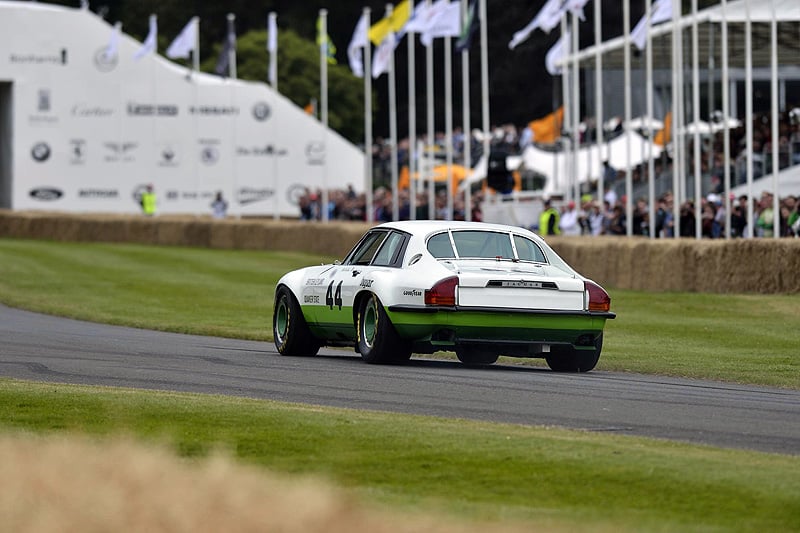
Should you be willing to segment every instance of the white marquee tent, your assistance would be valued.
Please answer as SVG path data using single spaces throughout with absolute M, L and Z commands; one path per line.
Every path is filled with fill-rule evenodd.
M 363 152 L 265 84 L 226 79 L 193 71 L 151 53 L 138 60 L 133 58 L 142 45 L 125 34 L 119 35 L 116 53 L 107 53 L 115 29 L 90 11 L 30 2 L 0 1 L 0 207 L 80 212 L 138 212 L 137 196 L 146 184 L 152 183 L 158 196 L 158 213 L 210 213 L 209 205 L 217 191 L 222 191 L 235 215 L 299 215 L 295 197 L 306 188 L 363 188 L 365 168 Z

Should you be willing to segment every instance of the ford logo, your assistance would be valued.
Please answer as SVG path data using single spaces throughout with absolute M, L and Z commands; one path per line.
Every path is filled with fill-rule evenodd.
M 29 192 L 29 196 L 34 199 L 42 201 L 52 201 L 60 199 L 63 195 L 63 192 L 61 190 L 53 188 L 37 188 L 33 189 Z

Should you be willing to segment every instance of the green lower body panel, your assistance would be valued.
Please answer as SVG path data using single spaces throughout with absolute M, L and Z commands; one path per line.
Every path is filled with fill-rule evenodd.
M 501 312 L 469 311 L 464 309 L 456 311 L 441 310 L 433 313 L 392 312 L 388 315 L 401 336 L 420 341 L 430 341 L 435 344 L 440 343 L 444 345 L 478 341 L 522 343 L 529 342 L 563 344 L 588 344 L 588 337 L 596 338 L 603 330 L 607 318 L 588 315 L 565 315 Z

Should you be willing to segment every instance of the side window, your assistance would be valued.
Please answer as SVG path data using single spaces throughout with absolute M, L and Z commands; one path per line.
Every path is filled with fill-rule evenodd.
M 390 266 L 396 263 L 398 253 L 399 253 L 405 240 L 405 236 L 403 234 L 395 232 L 391 232 L 385 240 L 373 261 L 373 265 L 382 266 Z
M 367 235 L 354 249 L 344 263 L 350 265 L 368 265 L 371 261 L 383 241 L 387 237 L 387 232 L 383 231 L 377 231 Z
M 518 258 L 523 261 L 529 261 L 545 263 L 546 259 L 539 246 L 532 241 L 521 236 L 515 235 L 514 238 L 514 243 L 516 247 Z
M 454 258 L 455 256 L 450 240 L 448 232 L 446 232 L 432 236 L 428 241 L 427 247 L 429 252 L 436 258 Z

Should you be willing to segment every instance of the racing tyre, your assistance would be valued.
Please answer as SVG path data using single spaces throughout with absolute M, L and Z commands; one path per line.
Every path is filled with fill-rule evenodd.
M 603 340 L 603 336 L 601 333 L 596 341 L 594 350 L 576 350 L 572 348 L 567 348 L 555 346 L 552 350 L 550 356 L 545 359 L 551 370 L 558 372 L 588 372 L 595 368 L 600 356 Z
M 400 337 L 391 323 L 377 296 L 373 294 L 362 300 L 357 317 L 357 337 L 358 349 L 363 360 L 369 363 L 392 363 L 401 362 L 409 359 L 411 355 L 411 344 Z
M 458 359 L 464 364 L 470 366 L 483 366 L 490 365 L 496 362 L 498 358 L 498 354 L 487 351 L 471 346 L 457 346 L 455 351 Z
M 313 356 L 317 354 L 321 345 L 318 339 L 313 336 L 304 318 L 298 302 L 289 289 L 281 285 L 276 294 L 273 317 L 273 332 L 275 345 L 281 355 L 290 356 Z

